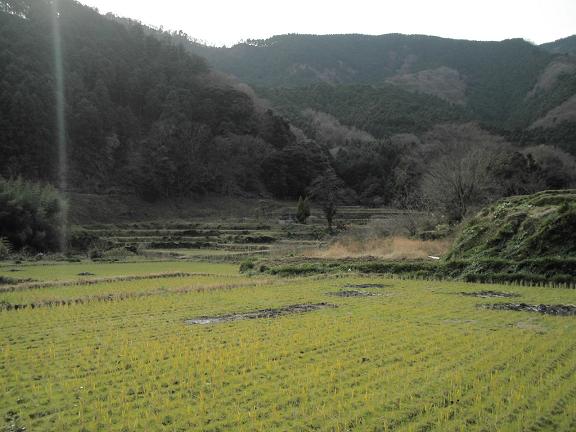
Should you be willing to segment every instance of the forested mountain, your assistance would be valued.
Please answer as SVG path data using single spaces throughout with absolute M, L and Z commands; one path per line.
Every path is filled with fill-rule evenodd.
M 520 39 L 507 40 L 502 42 L 479 42 L 446 39 L 428 36 L 391 34 L 379 36 L 351 35 L 318 36 L 304 35 L 292 35 L 278 36 L 265 40 L 254 40 L 226 49 L 205 49 L 201 52 L 216 68 L 232 74 L 251 85 L 270 87 L 296 87 L 322 82 L 334 85 L 365 84 L 380 85 L 391 81 L 404 88 L 409 87 L 409 75 L 414 82 L 425 78 L 413 75 L 427 70 L 431 76 L 438 75 L 437 83 L 430 81 L 429 87 L 445 82 L 447 87 L 462 86 L 465 94 L 463 102 L 470 106 L 481 119 L 499 122 L 507 117 L 532 88 L 539 75 L 553 57 L 547 52 Z M 454 71 L 453 75 L 445 74 L 446 69 Z M 397 78 L 405 77 L 404 83 Z
M 518 38 L 499 42 L 482 42 L 413 35 L 390 34 L 379 36 L 353 35 L 283 35 L 264 40 L 250 40 L 230 48 L 217 48 L 188 43 L 189 50 L 202 54 L 215 67 L 255 87 L 286 115 L 296 122 L 296 114 L 307 108 L 328 112 L 349 125 L 367 129 L 378 135 L 394 132 L 417 132 L 443 120 L 468 118 L 478 121 L 505 134 L 509 133 L 530 143 L 545 142 L 556 144 L 576 153 L 576 142 L 572 133 L 576 112 L 569 99 L 576 94 L 576 63 L 574 57 L 556 53 L 569 51 L 573 37 L 539 47 Z M 539 121 L 551 113 L 555 121 Z M 368 112 L 367 118 L 349 111 Z M 559 106 L 560 113 L 552 111 Z M 355 96 L 348 102 L 350 93 Z
M 133 191 L 151 198 L 159 198 L 197 193 L 236 194 L 272 194 L 279 197 L 297 197 L 317 174 L 326 168 L 326 161 L 312 143 L 299 141 L 291 131 L 288 123 L 270 111 L 257 106 L 252 98 L 225 79 L 212 72 L 203 59 L 188 52 L 182 47 L 151 37 L 142 25 L 125 26 L 102 16 L 94 10 L 71 0 L 61 0 L 57 22 L 61 29 L 66 92 L 66 110 L 70 177 L 69 186 L 72 190 L 104 192 L 116 190 Z M 52 6 L 48 0 L 0 0 L 0 176 L 8 177 L 23 176 L 34 180 L 53 181 L 57 172 L 54 60 Z

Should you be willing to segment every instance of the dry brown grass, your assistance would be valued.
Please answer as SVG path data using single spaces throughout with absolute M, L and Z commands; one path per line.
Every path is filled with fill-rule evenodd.
M 442 256 L 447 252 L 451 245 L 451 240 L 432 240 L 426 241 L 397 236 L 392 237 L 362 241 L 355 239 L 341 239 L 321 250 L 309 250 L 304 253 L 305 256 L 320 258 L 353 258 L 370 256 L 388 259 L 421 259 L 430 256 Z

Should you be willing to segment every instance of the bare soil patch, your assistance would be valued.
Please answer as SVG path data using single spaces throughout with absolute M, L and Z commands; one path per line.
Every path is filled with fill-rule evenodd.
M 560 316 L 576 316 L 576 305 L 547 305 L 543 304 L 537 305 L 532 305 L 524 303 L 515 304 L 513 303 L 498 303 L 496 304 L 481 306 L 493 310 L 504 310 L 526 312 L 534 312 L 542 314 Z
M 377 295 L 373 293 L 354 290 L 341 290 L 341 291 L 325 293 L 328 295 L 340 297 L 369 297 Z
M 203 325 L 217 323 L 250 319 L 271 318 L 275 318 L 287 315 L 310 312 L 325 308 L 337 308 L 337 305 L 326 303 L 319 303 L 315 304 L 301 304 L 291 305 L 280 308 L 258 310 L 250 312 L 238 313 L 210 317 L 206 316 L 190 319 L 185 321 L 186 324 L 199 325 Z
M 520 295 L 515 293 L 501 292 L 489 290 L 482 290 L 484 291 L 472 292 L 461 292 L 460 294 L 464 296 L 468 296 L 482 298 L 509 298 L 520 297 Z
M 375 283 L 371 283 L 367 284 L 351 284 L 345 285 L 345 288 L 356 289 L 379 289 L 391 287 L 392 285 L 383 284 Z

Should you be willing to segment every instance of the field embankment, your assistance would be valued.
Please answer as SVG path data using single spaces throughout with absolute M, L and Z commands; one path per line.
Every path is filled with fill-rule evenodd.
M 263 261 L 245 264 L 243 269 L 287 276 L 339 272 L 374 273 L 396 275 L 403 278 L 432 279 L 449 279 L 489 283 L 530 284 L 566 287 L 576 287 L 576 191 L 565 190 L 541 192 L 533 195 L 513 197 L 502 200 L 483 210 L 465 224 L 450 250 L 447 246 L 448 241 L 426 241 L 402 239 L 393 237 L 387 239 L 361 242 L 335 242 L 326 249 L 309 254 L 305 257 Z M 432 261 L 425 258 L 448 251 L 442 260 Z

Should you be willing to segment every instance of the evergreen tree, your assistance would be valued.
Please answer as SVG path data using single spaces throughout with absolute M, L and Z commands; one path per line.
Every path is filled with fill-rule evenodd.
M 311 213 L 310 211 L 309 198 L 307 197 L 303 199 L 301 195 L 298 202 L 296 218 L 299 223 L 304 224 L 305 224 L 307 220 Z

